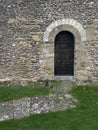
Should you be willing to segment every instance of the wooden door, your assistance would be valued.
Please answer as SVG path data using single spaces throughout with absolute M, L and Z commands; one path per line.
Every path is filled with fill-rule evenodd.
M 54 52 L 55 53 L 54 58 L 54 74 L 57 75 L 62 75 L 60 76 L 67 75 L 74 75 L 74 38 L 73 34 L 67 31 L 63 31 L 58 34 L 57 35 L 55 39 L 55 43 Z

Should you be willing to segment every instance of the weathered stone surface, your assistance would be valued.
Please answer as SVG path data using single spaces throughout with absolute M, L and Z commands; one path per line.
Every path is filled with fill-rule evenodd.
M 49 111 L 50 110 L 49 105 L 49 96 L 44 96 L 46 97 L 36 97 L 31 99 L 31 105 L 30 103 L 31 107 L 31 112 L 30 110 L 31 114 L 41 113 L 45 113 Z
M 74 81 L 77 83 L 83 84 L 85 78 L 90 83 L 94 82 L 98 85 L 98 73 L 97 69 L 98 63 L 98 55 L 97 51 L 98 45 L 98 4 L 97 0 L 73 0 L 52 0 L 54 1 L 46 0 L 48 1 L 42 0 L 23 0 L 19 1 L 7 0 L 1 0 L 0 3 L 0 82 L 6 81 L 10 81 L 14 80 L 21 81 L 35 81 L 39 79 L 55 79 L 54 70 L 54 43 L 56 35 L 61 31 L 66 30 L 72 32 L 75 37 L 75 48 L 74 71 Z M 62 77 L 58 78 L 62 80 Z
M 50 105 L 50 111 L 54 111 L 53 112 L 55 111 L 64 110 L 71 108 L 74 108 L 76 105 L 77 101 L 72 95 L 66 94 L 58 94 L 54 95 L 51 95 L 50 98 L 49 107 Z
M 67 109 L 76 107 L 77 101 L 73 96 L 69 94 L 64 94 L 64 93 L 62 94 L 51 94 L 48 96 L 35 97 L 29 98 L 23 98 L 12 102 L 12 103 L 10 102 L 0 103 L 0 121 L 11 119 L 17 119 L 28 116 L 32 114 L 46 113 L 50 111 L 54 112 L 55 111 L 61 110 L 65 110 Z
M 15 101 L 13 101 L 14 110 L 13 108 L 14 112 L 13 115 L 14 113 L 14 118 L 21 118 L 27 116 L 29 116 L 30 110 L 30 98 L 25 98 Z
M 8 102 L 4 103 L 0 103 L 0 121 L 11 119 L 15 116 L 13 116 L 14 111 L 13 102 Z

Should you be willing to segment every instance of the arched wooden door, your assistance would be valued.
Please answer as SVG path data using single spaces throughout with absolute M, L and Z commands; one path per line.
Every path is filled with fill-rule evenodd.
M 63 31 L 59 33 L 58 33 L 55 39 L 54 52 L 55 53 L 54 56 L 54 74 L 60 76 L 65 76 L 63 75 L 68 76 L 73 76 L 74 74 L 74 38 L 73 34 L 67 31 Z

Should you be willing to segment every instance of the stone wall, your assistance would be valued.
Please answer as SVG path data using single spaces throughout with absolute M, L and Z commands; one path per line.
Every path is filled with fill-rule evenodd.
M 78 81 L 82 80 L 81 81 L 83 85 L 83 81 L 85 85 L 86 83 L 88 84 L 98 84 L 98 52 L 97 54 L 98 46 L 98 20 L 96 19 L 92 22 L 94 23 L 86 26 L 87 40 L 85 43 L 85 48 L 82 50 L 85 51 L 81 54 L 80 54 L 81 56 L 79 57 L 83 58 L 81 60 L 81 65 L 78 66 L 78 67 L 80 66 L 80 68 L 79 68 L 81 72 L 81 74 L 80 72 L 81 76 L 79 75 L 81 77 L 80 80 L 78 76 Z M 85 70 L 82 70 L 83 69 Z
M 59 31 L 65 30 L 72 31 L 76 41 L 75 46 L 75 74 L 72 80 L 78 84 L 89 83 L 94 83 L 98 84 L 98 57 L 97 49 L 98 47 L 98 8 L 97 10 L 98 4 L 97 0 L 73 0 L 34 0 L 19 0 L 15 1 L 11 0 L 0 0 L 0 81 L 13 80 L 33 80 L 44 79 L 55 79 L 54 72 L 54 41 L 56 33 L 61 32 Z M 47 33 L 47 28 L 54 22 L 62 19 L 66 20 L 67 19 L 71 19 L 72 21 L 76 21 L 77 25 L 72 23 L 69 25 L 65 23 L 59 27 L 59 24 L 52 29 L 54 30 L 48 30 L 49 34 L 48 38 L 52 37 L 52 41 L 50 38 L 46 43 L 44 40 L 44 35 L 46 31 Z M 86 38 L 84 42 L 82 39 L 82 33 L 80 28 L 86 32 Z
M 52 94 L 48 96 L 33 97 L 29 98 L 24 98 L 17 100 L 6 102 L 0 103 L 0 121 L 11 119 L 16 119 L 25 117 L 30 115 L 33 114 L 46 113 L 51 111 L 52 112 L 61 110 L 65 110 L 67 109 L 76 107 L 77 101 L 74 97 L 68 94 L 59 95 L 57 96 L 56 94 Z

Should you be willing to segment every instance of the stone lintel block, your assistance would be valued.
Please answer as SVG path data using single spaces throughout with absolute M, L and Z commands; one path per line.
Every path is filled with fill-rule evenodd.
M 51 27 L 51 26 L 46 29 L 49 34 L 52 30 Z
M 47 30 L 44 35 L 43 41 L 48 42 L 49 32 Z
M 84 36 L 86 35 L 82 36 L 82 41 L 86 41 L 86 36 Z
M 55 23 L 51 23 L 53 24 L 50 24 L 49 28 L 51 28 L 53 30 L 56 25 L 57 27 L 57 24 Z
M 64 19 L 64 23 L 68 24 L 70 20 L 68 19 Z
M 67 24 L 74 26 L 75 25 L 75 21 L 72 19 L 68 19 L 68 23 Z
M 56 21 L 53 23 L 54 27 L 54 28 L 58 26 L 58 22 Z

